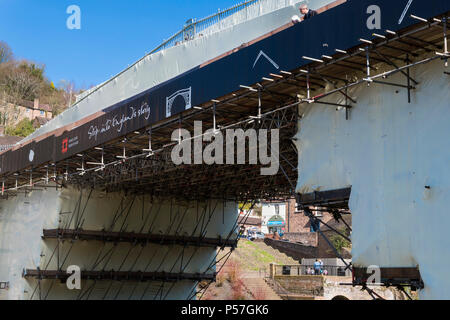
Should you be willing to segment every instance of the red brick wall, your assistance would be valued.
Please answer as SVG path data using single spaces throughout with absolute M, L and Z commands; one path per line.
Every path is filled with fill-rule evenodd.
M 309 218 L 305 216 L 303 212 L 298 212 L 295 199 L 293 199 L 286 204 L 289 206 L 286 216 L 286 233 L 283 238 L 295 243 L 302 243 L 307 246 L 317 247 L 316 258 L 335 258 L 336 256 L 324 238 L 317 233 L 310 233 L 310 222 Z M 340 230 L 346 227 L 341 221 L 338 225 L 331 213 L 322 212 L 317 214 L 323 215 L 319 219 L 335 228 Z M 329 239 L 336 234 L 329 229 L 329 228 L 322 224 L 321 229 Z M 351 216 L 343 216 L 347 223 L 351 226 Z M 344 258 L 351 258 L 350 252 L 342 252 Z
M 298 212 L 296 207 L 296 203 L 295 199 L 293 199 L 287 203 L 288 207 L 287 214 L 287 219 L 286 232 L 291 233 L 306 233 L 310 232 L 309 218 L 306 217 L 303 212 Z
M 289 233 L 310 233 L 310 219 L 303 214 L 305 213 L 297 211 L 297 207 L 295 199 L 293 199 L 287 203 L 288 207 L 287 213 L 286 232 Z M 320 213 L 324 216 L 318 218 L 326 223 L 334 220 L 333 216 L 328 213 Z M 328 229 L 324 226 L 322 226 L 322 229 Z

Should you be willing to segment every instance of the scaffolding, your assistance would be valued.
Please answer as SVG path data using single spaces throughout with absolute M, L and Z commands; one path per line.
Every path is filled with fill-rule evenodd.
M 450 55 L 447 41 L 448 17 L 447 13 L 428 20 L 415 15 L 409 15 L 417 23 L 407 29 L 395 32 L 390 30 L 373 34 L 374 40 L 360 39 L 360 45 L 346 50 L 336 48 L 334 56 L 302 57 L 308 64 L 298 69 L 269 74 L 254 85 L 242 85 L 240 90 L 193 108 L 175 118 L 168 119 L 79 154 L 59 163 L 49 163 L 37 168 L 31 168 L 2 177 L 2 197 L 7 198 L 21 192 L 28 192 L 55 184 L 57 188 L 72 185 L 91 190 L 96 189 L 111 192 L 122 191 L 129 195 L 145 194 L 191 200 L 219 199 L 225 201 L 243 201 L 254 204 L 258 199 L 286 199 L 295 194 L 302 209 L 313 223 L 323 222 L 313 215 L 311 205 L 333 213 L 338 220 L 348 213 L 348 190 L 342 190 L 328 194 L 296 195 L 296 188 L 298 153 L 292 139 L 296 133 L 299 120 L 298 106 L 302 105 L 319 104 L 331 106 L 338 112 L 345 111 L 344 117 L 350 120 L 352 107 L 357 103 L 357 99 L 348 93 L 350 88 L 362 85 L 377 85 L 392 86 L 405 91 L 405 98 L 411 103 L 411 92 L 421 85 L 411 75 L 411 68 L 438 60 L 443 60 L 443 74 L 450 75 L 447 68 Z M 170 140 L 171 131 L 183 128 L 193 128 L 194 121 L 202 121 L 206 126 L 223 132 L 231 128 L 280 129 L 280 171 L 276 176 L 259 176 L 260 165 L 221 165 L 175 166 L 169 159 L 171 148 L 178 143 Z M 82 230 L 81 213 L 76 220 L 76 228 L 44 231 L 44 237 L 75 240 L 83 238 L 98 241 L 126 241 L 136 243 L 147 243 L 152 234 L 130 234 L 94 233 Z M 421 289 L 420 273 L 404 270 L 399 273 L 394 270 L 383 270 L 385 285 L 409 286 Z M 199 239 L 167 238 L 154 240 L 188 244 L 209 243 L 223 248 L 228 245 L 235 246 L 229 241 L 236 228 L 232 229 L 228 239 L 208 239 L 203 236 Z M 359 285 L 368 290 L 364 277 L 354 268 L 355 276 L 353 285 Z M 43 278 L 48 270 L 28 270 L 25 275 Z M 344 103 L 331 103 L 323 100 L 332 95 L 341 95 Z M 405 83 L 398 83 L 387 81 L 394 74 L 403 74 Z M 162 293 L 167 282 L 163 281 L 155 296 L 164 297 Z M 217 262 L 213 261 L 210 268 L 202 274 L 211 283 L 209 272 Z M 211 220 L 211 211 L 205 210 L 203 223 Z M 205 292 L 192 291 L 190 298 L 198 296 Z M 179 258 L 185 261 L 190 259 L 182 253 Z M 208 223 L 200 227 L 203 235 Z M 390 69 L 381 73 L 381 67 Z M 337 252 L 326 237 L 322 234 L 333 249 Z M 184 270 L 178 270 L 180 276 Z M 129 273 L 130 277 L 138 276 Z
M 297 130 L 298 115 L 297 108 L 303 104 L 323 104 L 340 110 L 344 109 L 346 118 L 351 117 L 351 107 L 358 101 L 348 94 L 348 89 L 361 85 L 382 85 L 393 86 L 407 91 L 407 100 L 411 100 L 411 91 L 420 85 L 410 74 L 410 68 L 440 59 L 447 65 L 450 56 L 447 45 L 447 31 L 448 21 L 446 17 L 436 17 L 429 21 L 411 14 L 411 18 L 419 23 L 401 32 L 386 31 L 385 35 L 375 34 L 375 40 L 360 39 L 362 45 L 346 50 L 336 49 L 336 55 L 317 58 L 303 57 L 309 64 L 302 68 L 268 75 L 254 86 L 242 85 L 239 91 L 195 107 L 176 118 L 168 119 L 110 142 L 101 147 L 90 149 L 60 163 L 50 163 L 38 168 L 32 168 L 2 177 L 2 196 L 13 195 L 19 191 L 25 191 L 38 187 L 46 187 L 49 181 L 57 182 L 59 186 L 67 183 L 87 187 L 102 188 L 107 191 L 125 190 L 166 196 L 171 195 L 198 198 L 218 197 L 238 200 L 253 192 L 253 198 L 288 197 L 295 188 L 295 184 L 281 182 L 287 175 L 292 182 L 297 175 L 297 151 L 291 140 Z M 204 126 L 224 132 L 231 128 L 280 129 L 280 150 L 281 172 L 273 177 L 261 177 L 257 173 L 261 166 L 248 165 L 244 166 L 174 166 L 170 161 L 170 151 L 178 142 L 170 141 L 170 133 L 181 128 L 193 128 L 194 121 L 202 121 Z M 343 95 L 345 103 L 332 103 L 323 100 L 334 94 Z M 405 84 L 386 81 L 391 76 L 399 73 L 405 75 Z M 391 70 L 375 73 L 381 65 Z M 333 89 L 323 89 L 331 84 Z
M 170 217 L 172 222 L 162 234 L 157 234 L 155 222 L 161 214 L 161 202 L 152 202 L 149 209 L 141 208 L 143 221 L 140 232 L 128 232 L 127 228 L 131 210 L 136 200 L 136 196 L 124 196 L 111 218 L 108 230 L 96 231 L 87 231 L 83 230 L 92 197 L 93 190 L 84 192 L 80 189 L 78 198 L 71 212 L 61 212 L 60 228 L 55 230 L 43 230 L 43 239 L 50 248 L 54 248 L 50 256 L 41 268 L 23 270 L 23 278 L 28 279 L 35 279 L 37 283 L 30 295 L 30 299 L 47 300 L 50 296 L 56 282 L 66 282 L 70 275 L 64 269 L 68 267 L 75 243 L 82 242 L 89 245 L 96 241 L 99 245 L 91 247 L 98 251 L 95 259 L 91 266 L 81 270 L 81 280 L 94 282 L 92 285 L 80 291 L 77 300 L 89 299 L 97 284 L 107 282 L 108 288 L 103 295 L 103 299 L 117 300 L 127 282 L 135 287 L 130 293 L 129 298 L 135 297 L 137 285 L 145 284 L 145 288 L 139 298 L 144 299 L 150 294 L 155 300 L 166 299 L 179 281 L 192 281 L 194 289 L 185 297 L 192 299 L 204 293 L 205 288 L 199 291 L 196 290 L 198 283 L 206 281 L 208 286 L 215 281 L 217 273 L 216 266 L 227 260 L 236 247 L 240 235 L 239 222 L 242 217 L 237 217 L 225 237 L 212 239 L 205 236 L 214 216 L 220 214 L 217 201 L 196 204 L 197 215 L 195 227 L 189 235 L 181 235 L 180 231 L 185 220 L 189 206 L 177 210 L 171 205 Z M 195 273 L 186 272 L 187 268 L 192 264 L 199 249 L 206 247 L 216 249 L 216 254 L 203 271 Z M 112 269 L 112 262 L 120 244 L 127 244 L 129 248 L 118 268 Z M 218 254 L 228 248 L 232 248 L 223 258 L 217 261 Z M 169 254 L 175 254 L 176 258 L 168 270 Z M 143 252 L 150 245 L 156 246 L 150 255 Z M 241 209 L 249 205 L 252 209 L 255 202 L 246 201 L 242 205 Z M 145 262 L 146 268 L 137 271 L 137 265 Z M 115 293 L 112 289 L 113 283 L 121 284 Z M 41 281 L 52 281 L 46 290 Z M 248 219 L 250 211 L 244 217 L 244 222 Z M 164 255 L 162 259 L 156 257 L 160 253 Z M 57 265 L 52 270 L 51 265 Z

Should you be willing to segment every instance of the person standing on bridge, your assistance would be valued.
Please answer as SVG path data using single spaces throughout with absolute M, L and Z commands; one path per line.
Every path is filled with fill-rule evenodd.
M 304 15 L 303 17 L 303 21 L 308 19 L 312 17 L 317 15 L 318 13 L 316 11 L 312 10 L 310 10 L 306 4 L 304 4 L 300 6 L 300 13 Z

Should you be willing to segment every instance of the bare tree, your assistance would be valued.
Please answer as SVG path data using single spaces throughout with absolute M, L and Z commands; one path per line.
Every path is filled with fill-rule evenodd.
M 13 58 L 13 53 L 11 49 L 8 45 L 8 44 L 2 41 L 0 41 L 0 64 L 8 62 L 12 60 Z
M 63 94 L 65 102 L 65 108 L 68 108 L 72 106 L 72 105 L 75 101 L 75 96 L 77 92 L 76 93 L 75 85 L 73 81 L 61 80 L 59 83 L 59 87 L 63 90 Z
M 31 61 L 18 61 L 14 59 L 12 51 L 6 42 L 0 41 L 0 100 L 4 101 L 8 101 L 14 104 L 21 102 L 21 100 L 33 100 L 38 97 L 42 102 L 51 106 L 55 115 L 60 113 L 74 102 L 76 92 L 73 82 L 64 82 L 57 89 L 53 84 L 45 75 L 45 66 Z
M 41 80 L 29 74 L 30 73 L 25 70 L 17 67 L 13 67 L 6 73 L 3 85 L 8 95 L 10 95 L 16 102 L 22 99 L 29 100 L 33 100 L 38 97 L 41 89 Z
M 15 66 L 13 62 L 6 62 L 1 64 L 0 65 L 0 95 L 1 93 L 2 100 L 9 100 L 8 86 L 8 75 L 11 73 Z

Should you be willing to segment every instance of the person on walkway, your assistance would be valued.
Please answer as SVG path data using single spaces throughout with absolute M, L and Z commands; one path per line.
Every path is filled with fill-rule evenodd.
M 314 264 L 314 269 L 315 275 L 320 275 L 321 269 L 321 265 L 318 259 L 317 258 Z
M 304 15 L 303 17 L 303 21 L 311 18 L 317 15 L 318 13 L 316 11 L 312 10 L 310 10 L 306 4 L 300 6 L 300 13 Z
M 318 14 L 316 11 L 312 10 L 310 10 L 306 4 L 301 6 L 300 7 L 300 12 L 303 16 L 301 19 L 298 15 L 294 15 L 292 18 L 292 22 L 295 24 L 308 19 Z

